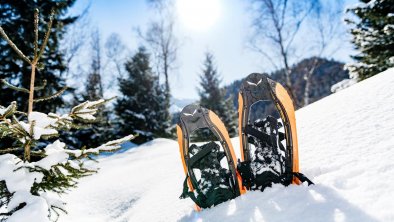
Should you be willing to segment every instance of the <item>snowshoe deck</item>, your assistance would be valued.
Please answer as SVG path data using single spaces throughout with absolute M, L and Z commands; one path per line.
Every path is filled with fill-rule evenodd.
M 244 186 L 248 189 L 253 190 L 264 190 L 265 187 L 271 186 L 272 183 L 281 183 L 285 185 L 294 184 L 299 184 L 305 180 L 303 175 L 299 173 L 298 146 L 296 127 L 295 114 L 293 103 L 285 88 L 280 84 L 272 80 L 263 74 L 252 73 L 242 82 L 238 98 L 239 106 L 239 134 L 241 150 L 241 160 L 238 164 L 238 170 L 242 177 Z M 263 116 L 263 112 L 252 113 L 259 118 L 251 119 L 252 106 L 261 101 L 271 101 L 280 117 L 281 122 L 269 115 Z M 285 140 L 285 146 L 281 142 Z
M 197 105 L 188 105 L 182 111 L 180 115 L 180 120 L 177 126 L 177 134 L 181 157 L 186 177 L 184 184 L 184 189 L 181 198 L 190 197 L 196 204 L 197 210 L 211 207 L 238 196 L 243 192 L 241 185 L 241 179 L 236 170 L 236 159 L 232 145 L 227 131 L 223 123 L 216 114 L 209 110 Z M 208 129 L 213 134 L 216 139 L 200 146 L 196 144 L 191 144 L 190 138 L 193 132 L 202 129 Z M 225 158 L 228 168 L 222 167 L 221 162 Z M 196 175 L 196 170 L 199 170 L 199 175 Z M 217 143 L 214 141 L 219 141 L 220 145 Z

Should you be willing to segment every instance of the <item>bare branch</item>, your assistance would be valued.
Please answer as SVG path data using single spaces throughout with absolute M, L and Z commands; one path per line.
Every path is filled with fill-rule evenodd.
M 159 20 L 150 24 L 148 29 L 144 35 L 138 28 L 137 33 L 141 39 L 145 41 L 152 51 L 155 59 L 155 64 L 158 68 L 159 75 L 163 75 L 165 78 L 165 85 L 166 99 L 169 107 L 170 93 L 169 78 L 170 72 L 174 67 L 174 63 L 176 62 L 176 58 L 178 47 L 177 39 L 174 34 L 174 20 L 173 16 L 172 5 L 166 0 L 160 0 L 165 3 L 166 3 L 166 7 L 162 8 L 156 8 L 160 16 Z M 161 1 L 159 0 L 152 0 L 155 1 Z
M 259 47 L 257 45 L 254 41 L 250 41 L 250 43 L 249 47 L 253 50 L 262 55 L 271 63 L 272 66 L 273 64 L 274 69 L 278 69 L 278 65 L 274 62 L 274 59 L 266 52 Z

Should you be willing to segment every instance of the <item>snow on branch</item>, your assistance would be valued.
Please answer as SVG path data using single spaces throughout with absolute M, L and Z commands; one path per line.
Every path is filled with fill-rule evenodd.
M 17 113 L 15 101 L 6 107 L 0 106 L 0 137 L 6 136 L 18 139 L 15 147 L 3 148 L 0 157 L 0 185 L 5 184 L 5 186 L 0 186 L 1 192 L 8 195 L 0 197 L 8 199 L 6 202 L 0 202 L 0 213 L 8 215 L 8 221 L 22 221 L 26 218 L 35 218 L 30 221 L 50 221 L 52 212 L 59 217 L 59 210 L 65 212 L 63 203 L 59 195 L 76 186 L 78 178 L 89 175 L 97 171 L 96 169 L 86 168 L 84 162 L 92 155 L 96 155 L 102 152 L 108 152 L 116 150 L 120 148 L 122 143 L 132 140 L 135 136 L 130 135 L 123 138 L 111 141 L 95 148 L 76 150 L 67 149 L 67 145 L 59 139 L 42 149 L 31 151 L 31 154 L 40 158 L 33 162 L 27 161 L 16 154 L 23 150 L 25 144 L 31 144 L 33 148 L 40 140 L 46 140 L 51 137 L 58 137 L 61 130 L 70 130 L 76 120 L 94 121 L 100 105 L 102 105 L 109 100 L 102 99 L 97 101 L 87 101 L 78 105 L 71 109 L 70 113 L 61 115 L 53 113 L 46 114 L 39 112 L 32 112 L 24 119 L 19 119 L 15 117 Z
M 110 141 L 100 146 L 95 148 L 91 148 L 82 150 L 67 150 L 67 154 L 68 153 L 76 157 L 84 156 L 92 154 L 96 155 L 102 152 L 111 152 L 121 148 L 121 144 L 125 142 L 129 141 L 135 138 L 135 136 L 133 135 L 129 135 L 127 136 L 116 140 Z
M 106 101 L 103 99 L 99 99 L 101 100 L 93 101 L 87 101 L 76 106 L 71 110 L 70 117 L 77 118 L 83 120 L 93 121 L 97 118 L 94 116 L 97 112 L 97 108 L 98 106 L 104 104 Z

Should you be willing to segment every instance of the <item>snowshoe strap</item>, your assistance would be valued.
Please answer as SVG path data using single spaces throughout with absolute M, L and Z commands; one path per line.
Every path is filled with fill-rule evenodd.
M 292 181 L 293 176 L 299 179 L 302 183 L 307 182 L 309 186 L 315 184 L 303 174 L 298 172 L 285 173 L 280 176 L 275 175 L 271 172 L 267 171 L 262 174 L 256 176 L 252 174 L 251 167 L 251 161 L 246 161 L 242 162 L 238 161 L 237 170 L 240 174 L 242 178 L 242 185 L 249 189 L 260 189 L 262 192 L 266 187 L 270 187 L 274 183 L 280 183 L 286 186 L 290 185 Z
M 250 189 L 254 182 L 253 183 L 254 179 L 255 179 L 251 169 L 250 164 L 252 162 L 248 161 L 240 162 L 240 161 L 238 158 L 237 170 L 241 176 L 242 180 L 242 186 L 246 187 L 249 189 Z
M 272 146 L 271 139 L 270 135 L 267 134 L 256 129 L 252 126 L 251 125 L 247 125 L 244 129 L 244 132 L 249 135 L 253 136 L 258 139 L 262 141 L 264 141 L 268 143 L 268 145 Z
M 307 182 L 308 184 L 308 186 L 313 185 L 315 184 L 308 178 L 303 174 L 298 172 L 293 172 L 292 175 L 298 178 L 302 183 Z
M 207 194 L 207 196 L 203 195 L 199 190 L 200 189 L 195 189 L 198 195 L 196 197 L 193 191 L 189 191 L 188 180 L 189 176 L 187 175 L 184 181 L 183 186 L 183 191 L 180 197 L 178 198 L 183 199 L 190 197 L 199 207 L 204 208 L 208 208 L 212 206 L 215 206 L 228 200 L 233 199 L 237 196 L 236 195 L 228 189 L 223 188 L 219 188 L 215 189 Z
M 217 145 L 215 142 L 211 142 L 203 146 L 203 149 L 191 157 L 188 162 L 189 165 L 192 169 L 194 166 L 194 165 L 211 152 Z
M 267 134 L 256 129 L 252 126 L 251 125 L 247 125 L 244 129 L 244 133 L 245 133 L 254 137 L 262 141 L 268 142 L 266 143 L 271 146 L 272 146 L 271 138 L 270 135 Z M 279 141 L 283 141 L 285 138 L 285 134 L 281 132 L 278 132 Z

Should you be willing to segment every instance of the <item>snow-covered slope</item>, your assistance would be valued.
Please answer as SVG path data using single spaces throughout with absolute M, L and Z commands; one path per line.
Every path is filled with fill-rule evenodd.
M 101 169 L 96 175 L 82 179 L 78 188 L 64 198 L 69 203 L 67 207 L 69 214 L 61 217 L 59 221 L 79 221 L 84 222 L 119 221 L 394 221 L 394 68 L 323 99 L 296 112 L 299 136 L 299 150 L 301 171 L 317 184 L 313 186 L 293 186 L 285 187 L 278 185 L 263 192 L 250 192 L 231 201 L 198 213 L 193 210 L 193 203 L 190 199 L 184 200 L 177 199 L 181 193 L 184 175 L 176 141 L 164 139 L 158 139 L 126 152 L 101 159 L 99 165 Z M 238 139 L 234 138 L 233 144 L 237 152 L 239 149 Z

